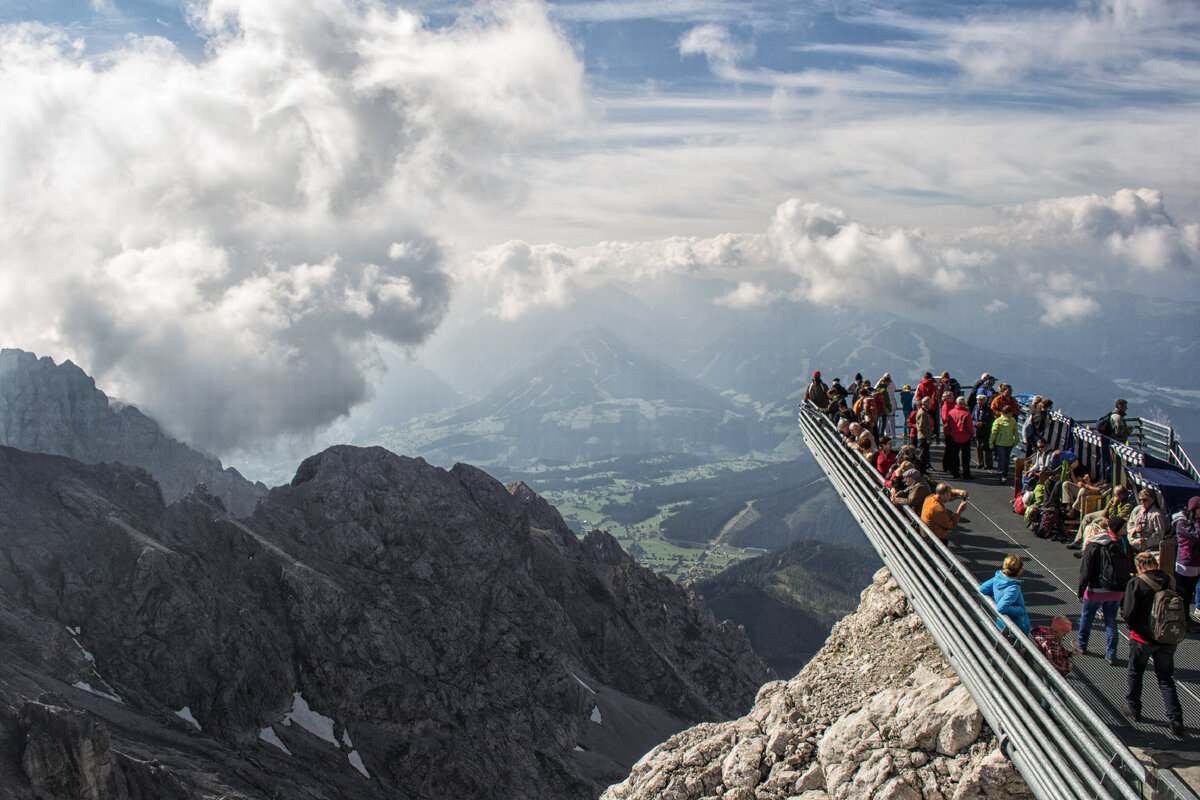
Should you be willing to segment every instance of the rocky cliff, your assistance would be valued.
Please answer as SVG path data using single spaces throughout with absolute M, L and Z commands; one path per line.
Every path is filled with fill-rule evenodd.
M 886 569 L 879 571 L 863 594 L 858 611 L 836 624 L 825 646 L 795 678 L 763 686 L 749 715 L 731 722 L 699 725 L 675 735 L 639 761 L 628 778 L 604 792 L 602 800 L 902 800 L 1025 800 L 1033 796 L 1011 762 L 1002 754 L 978 710 Z
M 698 596 L 636 565 L 607 534 L 593 533 L 577 541 L 554 509 L 523 485 L 506 486 L 463 464 L 447 471 L 376 448 L 336 447 L 304 461 L 291 484 L 272 490 L 241 520 L 203 487 L 168 505 L 158 484 L 142 469 L 0 448 L 0 739 L 0 798 L 353 797 L 590 798 L 627 773 L 635 758 L 692 720 L 743 714 L 768 674 L 737 627 L 717 624 Z
M 95 386 L 95 381 L 69 360 L 58 366 L 50 357 L 37 358 L 34 354 L 14 349 L 0 350 L 0 444 L 28 451 L 67 456 L 88 463 L 117 462 L 146 468 L 158 482 L 168 503 L 180 499 L 201 482 L 236 515 L 248 515 L 267 487 L 246 480 L 240 473 L 164 434 L 156 423 L 133 406 L 115 404 Z

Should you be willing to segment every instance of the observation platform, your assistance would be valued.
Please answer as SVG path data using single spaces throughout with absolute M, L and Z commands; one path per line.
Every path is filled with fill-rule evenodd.
M 1033 626 L 1048 626 L 1055 615 L 1069 617 L 1077 634 L 1081 603 L 1075 595 L 1081 561 L 1062 542 L 1038 539 L 1012 507 L 1013 487 L 1001 484 L 994 471 L 973 468 L 973 481 L 957 481 L 940 472 L 941 446 L 932 447 L 930 478 L 970 492 L 969 504 L 945 543 L 938 541 L 908 508 L 895 506 L 886 498 L 878 472 L 841 441 L 827 416 L 806 403 L 799 411 L 799 423 L 808 446 L 950 662 L 1037 797 L 1047 800 L 1098 798 L 1196 800 L 1200 770 L 1200 633 L 1192 634 L 1176 648 L 1175 679 L 1188 737 L 1180 741 L 1171 735 L 1152 666 L 1143 677 L 1142 722 L 1133 724 L 1123 716 L 1130 632 L 1120 621 L 1117 666 L 1109 665 L 1104 656 L 1105 631 L 1100 613 L 1093 622 L 1088 653 L 1074 657 L 1074 668 L 1067 678 L 1059 675 L 1029 637 L 1009 626 L 1003 632 L 995 625 L 995 604 L 977 591 L 980 583 L 993 576 L 1007 554 L 1016 553 L 1024 560 L 1023 592 Z M 1136 448 L 1104 441 L 1089 428 L 1057 413 L 1047 433 L 1052 449 L 1074 449 L 1093 476 L 1115 476 L 1128 486 L 1153 488 L 1164 499 L 1169 514 L 1187 494 L 1200 494 L 1197 471 L 1169 431 L 1139 420 Z
M 1081 603 L 1075 596 L 1081 561 L 1062 543 L 1037 537 L 1012 509 L 1013 487 L 1001 484 L 994 471 L 974 469 L 972 481 L 956 481 L 940 471 L 941 447 L 931 446 L 932 476 L 970 494 L 960 525 L 950 532 L 946 545 L 980 583 L 992 577 L 1008 553 L 1016 553 L 1024 560 L 1023 593 L 1033 626 L 1048 626 L 1056 615 L 1072 619 L 1073 631 L 1066 639 L 1070 643 L 1078 632 Z M 1142 723 L 1133 724 L 1123 716 L 1130 630 L 1123 620 L 1118 623 L 1118 666 L 1110 666 L 1104 658 L 1105 634 L 1102 615 L 1097 613 L 1090 632 L 1088 653 L 1074 657 L 1074 667 L 1066 680 L 1128 747 L 1200 753 L 1200 633 L 1193 633 L 1175 649 L 1175 679 L 1189 738 L 1179 742 L 1170 735 L 1163 708 L 1162 697 L 1150 666 L 1144 676 Z

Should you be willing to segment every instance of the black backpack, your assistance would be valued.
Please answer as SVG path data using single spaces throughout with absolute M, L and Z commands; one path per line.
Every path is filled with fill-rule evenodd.
M 1111 419 L 1111 414 L 1109 414 L 1099 420 L 1096 429 L 1098 433 L 1108 437 L 1114 437 L 1114 432 Z
M 1174 591 L 1174 581 L 1170 579 L 1160 587 L 1144 574 L 1137 577 L 1155 591 L 1150 613 L 1147 623 L 1151 635 L 1157 643 L 1170 645 L 1177 644 L 1186 638 L 1188 625 L 1187 604 L 1183 597 Z
M 1111 591 L 1120 591 L 1124 590 L 1131 576 L 1128 560 L 1119 543 L 1115 541 L 1111 541 L 1101 546 L 1101 552 L 1100 573 L 1098 577 L 1100 588 Z

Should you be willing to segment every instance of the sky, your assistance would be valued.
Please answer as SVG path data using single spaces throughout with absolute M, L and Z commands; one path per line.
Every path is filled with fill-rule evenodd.
M 1094 286 L 1186 300 L 1200 299 L 1200 3 L 1169 0 L 1090 2 L 817 2 L 692 0 L 461 4 L 372 0 L 0 0 L 0 342 L 80 364 L 111 394 L 135 400 L 176 435 L 216 452 L 327 424 L 367 398 L 386 351 L 419 347 L 453 319 L 484 313 L 515 321 L 613 279 L 635 286 L 678 274 L 721 277 L 733 288 L 716 302 L 748 312 L 776 303 L 909 304 L 970 289 L 995 294 L 987 313 L 1003 313 L 1040 276 L 1059 287 L 1042 325 L 1076 324 L 1096 309 Z

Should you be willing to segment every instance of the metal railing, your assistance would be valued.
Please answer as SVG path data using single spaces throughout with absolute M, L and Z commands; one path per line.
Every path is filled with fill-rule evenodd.
M 882 492 L 882 478 L 863 459 L 844 445 L 826 416 L 808 403 L 801 406 L 798 419 L 808 446 L 957 674 L 1035 795 L 1042 800 L 1167 797 L 1195 799 L 1186 789 L 1177 789 L 1167 780 L 1156 780 L 1153 787 L 1145 767 L 1082 700 L 1050 664 L 1030 638 L 1011 625 L 998 629 L 994 604 L 978 592 L 976 579 L 907 507 L 896 507 Z

